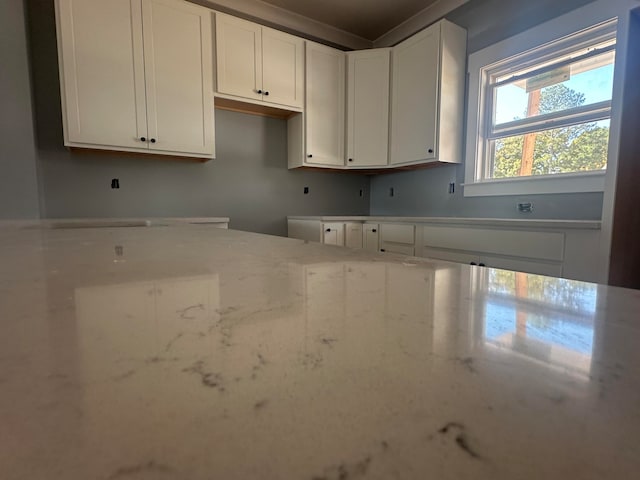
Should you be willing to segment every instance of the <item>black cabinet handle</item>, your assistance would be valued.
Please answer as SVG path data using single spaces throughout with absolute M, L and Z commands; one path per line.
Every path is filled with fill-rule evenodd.
M 477 263 L 475 262 L 470 262 L 470 265 L 475 266 L 477 266 Z
M 428 151 L 428 153 L 434 153 L 434 150 L 431 148 L 429 148 Z
M 266 96 L 270 95 L 269 94 L 269 91 L 265 91 L 264 94 Z
M 152 143 L 156 143 L 156 139 L 155 138 L 151 138 L 150 141 Z
M 487 266 L 483 263 L 479 263 L 478 265 L 482 267 L 486 267 Z
M 353 159 L 351 158 L 348 159 L 349 162 L 353 162 Z
M 381 248 L 380 251 L 381 252 L 385 252 L 386 250 Z
M 327 232 L 331 232 L 331 230 L 332 229 L 328 228 L 324 231 Z
M 314 156 L 312 154 L 308 154 L 307 156 L 308 158 L 312 158 Z
M 259 89 L 256 91 L 258 94 L 262 94 L 264 92 L 260 89 Z
M 377 229 L 372 229 L 372 231 L 373 233 L 377 233 Z
M 140 137 L 140 141 L 145 142 L 146 142 L 146 138 L 144 137 Z

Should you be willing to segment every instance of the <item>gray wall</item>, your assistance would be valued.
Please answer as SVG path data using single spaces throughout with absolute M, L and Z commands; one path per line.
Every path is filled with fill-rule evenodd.
M 37 150 L 44 204 L 43 217 L 225 216 L 231 217 L 231 228 L 286 236 L 286 215 L 367 214 L 369 210 L 369 180 L 366 176 L 320 172 L 287 170 L 287 138 L 286 121 L 225 111 L 216 111 L 217 159 L 204 163 L 127 154 L 67 150 L 63 146 L 54 17 L 52 0 L 29 0 L 28 5 L 38 139 Z M 110 189 L 112 178 L 119 178 L 121 189 Z M 303 195 L 304 186 L 309 186 L 310 194 Z
M 151 216 L 227 216 L 231 218 L 231 228 L 286 236 L 286 215 L 367 214 L 369 209 L 368 178 L 360 176 L 287 170 L 286 141 L 286 122 L 281 120 L 224 111 L 216 111 L 217 159 L 202 163 L 123 155 L 119 153 L 69 152 L 61 147 L 41 152 L 40 163 L 45 193 L 46 217 L 128 217 Z M 110 189 L 112 178 L 119 178 L 121 189 Z M 309 187 L 309 195 L 303 194 L 304 185 Z M 358 196 L 361 188 L 365 191 L 363 197 Z M 60 138 L 63 134 L 58 125 Z
M 603 193 L 485 197 L 464 197 L 461 185 L 464 181 L 464 165 L 446 165 L 428 169 L 377 176 L 371 180 L 371 215 L 401 215 L 517 218 L 583 219 L 600 220 L 602 213 Z M 472 53 L 593 1 L 589 0 L 538 0 L 534 2 L 519 0 L 472 0 L 447 16 L 452 21 L 468 29 L 468 52 Z M 534 203 L 534 212 L 530 214 L 519 214 L 516 209 L 516 204 L 523 201 Z M 452 196 L 448 192 L 448 182 L 456 182 L 456 192 Z M 393 186 L 395 197 L 389 197 L 389 190 Z
M 0 5 L 0 218 L 38 218 L 39 208 L 33 125 L 26 37 L 25 32 L 25 19 L 22 0 L 1 0 Z
M 445 17 L 457 24 L 466 28 L 468 33 L 468 53 L 472 53 L 500 41 L 513 36 L 521 32 L 578 8 L 595 0 L 471 0 Z
M 462 217 L 487 217 L 504 218 L 600 220 L 602 209 L 602 193 L 483 197 L 464 197 L 461 186 L 464 166 L 452 166 L 448 165 L 421 170 L 374 176 L 371 181 L 371 215 L 443 216 Z M 517 212 L 517 202 L 532 202 L 535 210 L 531 213 L 525 214 Z M 448 194 L 449 182 L 456 182 L 455 194 Z M 389 196 L 390 188 L 394 188 L 394 197 Z

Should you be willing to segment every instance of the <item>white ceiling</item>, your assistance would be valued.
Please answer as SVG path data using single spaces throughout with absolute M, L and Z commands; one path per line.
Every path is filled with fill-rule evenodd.
M 261 0 L 264 2 L 317 21 L 357 35 L 371 41 L 375 40 L 395 27 L 427 8 L 443 0 Z

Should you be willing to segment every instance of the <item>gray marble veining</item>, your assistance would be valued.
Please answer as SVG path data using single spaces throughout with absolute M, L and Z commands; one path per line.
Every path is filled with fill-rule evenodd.
M 0 229 L 0 478 L 10 480 L 79 479 L 316 479 L 619 479 L 636 478 L 640 467 L 640 329 L 640 292 L 525 274 L 345 249 L 301 241 L 191 225 L 164 228 Z

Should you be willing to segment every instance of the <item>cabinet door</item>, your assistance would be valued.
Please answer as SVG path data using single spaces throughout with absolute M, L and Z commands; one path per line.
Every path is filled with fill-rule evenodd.
M 374 49 L 360 52 L 351 52 L 347 54 L 347 166 L 354 167 L 383 166 L 388 164 L 389 112 L 390 49 Z
M 401 244 L 400 243 L 388 242 L 381 240 L 380 243 L 380 251 L 383 252 L 395 253 L 398 254 L 412 256 L 414 255 L 415 250 L 413 245 Z
M 213 100 L 213 71 L 211 45 L 211 15 L 208 10 L 188 3 L 171 0 L 143 0 L 143 15 L 148 128 L 150 149 L 156 150 L 214 156 Z
M 379 248 L 378 224 L 363 224 L 363 249 L 368 251 L 377 252 Z
M 121 147 L 147 149 L 147 143 L 140 138 L 147 137 L 141 9 L 141 0 L 58 0 L 56 12 L 58 16 L 58 34 L 62 103 L 66 145 L 91 144 L 106 147 Z
M 291 107 L 302 108 L 304 103 L 304 41 L 300 38 L 268 28 L 262 27 L 262 70 L 263 100 L 267 102 Z
M 393 63 L 391 133 L 391 149 L 390 164 L 399 164 L 431 159 L 435 159 L 437 154 L 436 133 L 436 122 L 438 106 L 440 24 L 436 24 L 394 47 L 392 53 Z
M 562 276 L 562 263 L 548 263 L 517 259 L 506 258 L 484 255 L 480 255 L 479 262 L 483 266 L 529 273 L 534 274 L 558 277 Z
M 345 223 L 345 246 L 352 248 L 362 248 L 363 244 L 363 225 L 360 223 Z
M 216 47 L 217 69 L 217 92 L 258 100 L 262 100 L 262 84 L 262 53 L 261 26 L 254 23 L 243 20 L 224 14 L 216 13 Z
M 415 225 L 403 224 L 381 224 L 380 227 L 381 232 L 380 237 L 381 241 L 397 243 L 401 243 L 414 246 L 415 242 Z
M 322 243 L 331 245 L 344 246 L 344 224 L 340 223 L 324 223 L 323 226 L 323 241 Z
M 422 257 L 438 260 L 467 264 L 477 264 L 481 263 L 480 259 L 478 254 L 470 252 L 465 252 L 445 250 L 424 247 L 422 251 Z
M 344 166 L 344 118 L 345 52 L 311 42 L 307 42 L 306 57 L 306 163 L 311 164 Z

